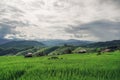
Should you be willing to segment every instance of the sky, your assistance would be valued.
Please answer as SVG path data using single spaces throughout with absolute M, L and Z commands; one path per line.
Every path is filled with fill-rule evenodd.
M 57 39 L 62 39 L 66 40 L 71 39 L 83 40 L 94 41 L 102 41 L 119 40 L 120 38 L 120 0 L 0 0 L 0 38 L 13 39 L 17 39 L 34 40 L 38 40 Z

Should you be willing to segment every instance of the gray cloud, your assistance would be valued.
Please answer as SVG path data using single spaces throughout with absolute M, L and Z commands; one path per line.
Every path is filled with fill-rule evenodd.
M 30 22 L 25 22 L 13 20 L 14 21 L 7 19 L 4 19 L 0 20 L 0 38 L 4 38 L 7 34 L 10 34 L 15 35 L 21 33 L 15 30 L 17 27 L 26 27 L 27 26 L 28 27 L 32 25 L 33 24 L 28 23 Z
M 92 40 L 107 40 L 120 39 L 119 35 L 120 33 L 120 0 L 18 0 L 3 0 L 0 4 L 0 37 L 6 37 L 6 35 L 8 35 L 7 37 L 17 38 L 28 39 L 35 39 L 33 40 L 40 39 L 72 39 L 77 39 Z
M 65 29 L 66 32 L 69 33 L 73 33 L 75 35 L 81 35 L 88 34 L 97 38 L 99 38 L 99 40 L 109 40 L 120 39 L 120 35 L 119 37 L 120 33 L 120 22 L 115 22 L 103 20 L 102 21 L 98 21 L 92 22 L 85 24 L 84 24 L 77 26 L 70 26 L 70 27 Z M 80 36 L 76 36 L 74 37 L 78 37 Z M 90 37 L 89 35 L 88 37 Z
M 120 6 L 119 3 L 120 5 L 120 0 L 99 0 L 101 5 L 102 2 L 102 4 L 106 3 L 110 3 L 113 4 L 113 2 L 116 6 L 116 4 Z
M 0 38 L 4 38 L 4 36 L 8 34 L 12 34 L 17 33 L 13 31 L 14 27 L 9 26 L 11 25 L 5 25 L 7 24 L 0 23 Z

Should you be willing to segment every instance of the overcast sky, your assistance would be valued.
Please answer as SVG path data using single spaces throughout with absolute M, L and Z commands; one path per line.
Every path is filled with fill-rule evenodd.
M 0 0 L 0 38 L 17 39 L 35 40 L 46 39 L 74 39 L 83 40 L 98 41 L 115 40 L 120 39 L 120 0 Z

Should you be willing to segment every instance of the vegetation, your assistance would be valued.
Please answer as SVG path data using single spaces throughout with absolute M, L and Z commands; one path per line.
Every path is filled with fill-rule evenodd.
M 73 46 L 60 46 L 60 47 L 49 54 L 50 55 L 56 55 L 67 54 L 71 54 L 72 53 L 72 49 L 73 51 L 75 47 Z
M 45 46 L 43 43 L 35 41 L 12 41 L 1 45 L 0 46 L 0 47 L 5 48 L 18 48 L 23 49 L 29 47 L 34 47 L 32 46 L 37 47 Z
M 102 42 L 94 43 L 82 46 L 77 46 L 65 44 L 62 46 L 52 46 L 52 47 L 50 46 L 48 47 L 41 43 L 36 41 L 13 41 L 0 45 L 1 49 L 0 47 L 0 56 L 3 55 L 24 55 L 28 53 L 32 53 L 36 56 L 37 54 L 37 56 L 52 55 L 59 55 L 66 54 L 70 54 L 78 52 L 80 52 L 80 50 L 87 50 L 87 53 L 92 53 L 97 52 L 101 50 L 104 50 L 108 48 L 112 50 L 110 51 L 119 50 L 120 50 L 120 40 L 113 40 L 115 41 Z
M 120 53 L 119 51 L 115 51 L 117 52 L 106 53 L 99 56 L 95 55 L 98 53 L 90 54 L 71 54 L 61 55 L 57 56 L 60 58 L 56 58 L 55 61 L 53 57 L 53 59 L 48 59 L 53 56 L 49 56 L 37 57 L 29 58 L 25 58 L 21 56 L 6 56 L 0 57 L 0 80 L 120 80 Z
M 84 47 L 91 47 L 95 48 L 96 46 L 96 48 L 105 47 L 115 46 L 119 46 L 120 48 L 120 40 L 114 40 L 112 41 L 100 42 L 89 44 Z
M 41 49 L 39 49 L 36 53 L 35 51 L 34 55 L 41 56 L 47 55 L 55 50 L 59 48 L 60 47 L 55 46 L 57 47 L 45 47 Z
M 13 48 L 4 49 L 6 48 L 0 48 L 0 56 L 5 55 L 14 55 L 18 52 L 22 50 L 21 49 Z
M 16 43 L 12 45 L 10 41 L 9 45 L 5 45 L 4 47 L 0 48 L 0 55 L 5 55 L 0 57 L 0 80 L 120 80 L 120 46 L 119 42 L 117 45 L 116 41 L 113 41 L 111 44 L 113 45 L 108 45 L 109 42 L 101 43 L 97 43 L 95 47 L 94 43 L 90 45 L 92 46 L 94 45 L 94 47 L 86 46 L 76 46 L 65 44 L 62 46 L 47 47 L 43 46 L 38 46 L 42 44 L 35 42 L 28 42 L 16 44 Z M 24 46 L 25 43 L 28 46 Z M 98 44 L 100 45 L 102 46 L 98 46 Z M 12 47 L 9 46 L 13 45 L 12 46 Z M 115 45 L 112 44 L 114 43 Z

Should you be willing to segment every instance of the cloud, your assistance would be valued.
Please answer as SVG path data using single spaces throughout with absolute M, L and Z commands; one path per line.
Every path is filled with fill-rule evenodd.
M 119 39 L 118 33 L 119 33 L 118 29 L 119 29 L 117 25 L 119 25 L 120 19 L 120 14 L 119 16 L 120 10 L 120 0 L 18 0 L 2 0 L 4 1 L 0 2 L 0 27 L 1 25 L 0 32 L 0 37 L 8 38 L 15 39 L 13 38 L 24 39 L 31 39 L 35 40 L 44 39 L 75 39 L 94 40 L 106 40 Z M 113 37 L 108 37 L 109 34 L 113 35 L 111 36 Z M 108 29 L 111 31 L 106 31 L 104 30 Z M 98 30 L 104 31 L 106 32 L 101 32 Z M 3 27 L 6 26 L 8 27 Z M 102 35 L 105 34 L 104 36 Z
M 92 22 L 89 23 L 76 26 L 71 26 L 71 28 L 67 28 L 64 30 L 68 33 L 70 33 L 74 34 L 77 38 L 87 38 L 83 36 L 83 37 L 76 36 L 77 35 L 89 35 L 87 37 L 91 38 L 89 37 L 96 37 L 92 40 L 96 40 L 94 39 L 104 41 L 105 40 L 109 40 L 120 39 L 120 35 L 119 37 L 120 31 L 120 22 L 115 22 L 103 20 L 102 21 L 98 21 Z
M 13 27 L 10 26 L 5 24 L 0 24 L 0 38 L 4 38 L 3 37 L 7 35 L 5 34 L 9 34 L 14 33 L 12 30 Z

